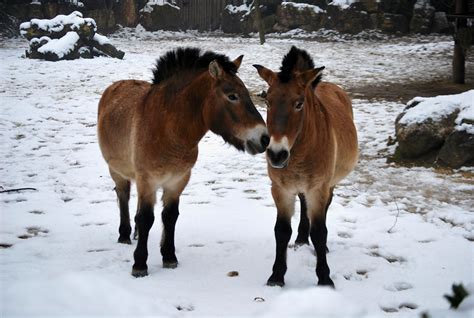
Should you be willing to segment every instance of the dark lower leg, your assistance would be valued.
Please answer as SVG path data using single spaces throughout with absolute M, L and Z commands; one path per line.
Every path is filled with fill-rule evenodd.
M 147 264 L 146 264 L 148 255 L 147 244 L 149 232 L 153 224 L 154 220 L 153 205 L 151 204 L 141 204 L 139 208 L 138 212 L 135 218 L 139 233 L 140 233 L 136 249 L 134 253 L 134 260 L 135 262 L 133 266 L 132 273 L 133 276 L 138 277 L 146 276 L 148 274 L 147 269 Z
M 275 234 L 276 244 L 276 256 L 275 261 L 273 267 L 273 272 L 267 282 L 267 285 L 272 286 L 284 286 L 284 276 L 286 272 L 287 268 L 286 260 L 287 256 L 287 251 L 288 243 L 291 237 L 292 231 L 291 227 L 290 218 L 281 217 L 277 217 L 277 219 L 274 230 Z
M 310 227 L 309 223 L 309 219 L 307 215 L 307 207 L 305 198 L 303 194 L 299 194 L 298 196 L 300 200 L 301 208 L 300 220 L 298 228 L 298 234 L 295 243 L 297 245 L 309 244 L 309 227 Z
M 311 239 L 315 248 L 317 259 L 316 273 L 318 278 L 318 285 L 323 285 L 334 286 L 334 284 L 330 277 L 330 270 L 328 264 L 327 265 L 326 253 L 327 235 L 328 233 L 326 225 L 325 218 L 318 218 L 313 220 L 310 233 Z
M 162 212 L 163 232 L 162 237 L 161 248 L 161 252 L 163 259 L 163 267 L 168 268 L 176 268 L 178 262 L 177 258 L 175 254 L 175 245 L 174 241 L 175 233 L 175 225 L 179 215 L 179 209 L 178 211 L 179 201 L 174 201 L 165 206 Z
M 128 181 L 121 186 L 117 185 L 115 189 L 118 198 L 120 213 L 120 217 L 119 236 L 118 243 L 131 244 L 130 236 L 131 232 L 130 219 L 129 209 L 130 187 L 130 182 Z

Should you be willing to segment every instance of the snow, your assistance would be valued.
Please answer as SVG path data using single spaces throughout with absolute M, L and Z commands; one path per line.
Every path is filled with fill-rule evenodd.
M 316 13 L 321 13 L 326 11 L 324 10 L 318 6 L 309 4 L 303 3 L 285 2 L 285 1 L 281 3 L 282 6 L 287 7 L 293 7 L 298 9 L 299 10 L 312 10 Z
M 328 4 L 330 5 L 337 6 L 344 10 L 345 9 L 349 8 L 352 3 L 356 2 L 356 0 L 334 0 Z
M 76 32 L 71 31 L 59 39 L 51 39 L 45 44 L 38 48 L 38 52 L 45 54 L 48 53 L 52 53 L 56 55 L 60 58 L 64 57 L 66 55 L 74 50 L 76 44 L 80 37 Z M 49 39 L 46 37 L 42 37 L 39 41 L 41 42 L 42 39 Z
M 42 30 L 49 32 L 59 32 L 63 30 L 65 24 L 71 25 L 71 30 L 79 29 L 80 25 L 87 23 L 93 25 L 96 30 L 96 24 L 94 20 L 90 18 L 83 18 L 83 15 L 79 11 L 75 11 L 68 15 L 59 15 L 51 19 L 33 19 L 29 22 L 23 22 L 20 26 L 20 32 L 23 36 L 27 32 L 23 29 L 27 29 L 31 27 L 35 27 Z
M 110 44 L 110 40 L 105 36 L 101 35 L 97 33 L 95 33 L 93 39 L 95 41 L 101 45 Z
M 251 65 L 259 63 L 277 71 L 284 55 L 293 44 L 312 53 L 316 66 L 325 65 L 325 79 L 346 87 L 414 82 L 446 76 L 450 72 L 453 43 L 451 37 L 418 37 L 384 38 L 374 41 L 327 36 L 323 41 L 269 35 L 263 47 L 256 38 L 239 38 L 189 32 L 151 32 L 125 29 L 110 38 L 128 53 L 123 60 L 102 58 L 51 63 L 21 58 L 25 40 L 5 39 L 0 46 L 0 139 L 0 185 L 6 189 L 29 186 L 39 191 L 0 194 L 0 311 L 3 318 L 17 315 L 58 316 L 142 316 L 278 316 L 282 315 L 372 317 L 419 317 L 425 310 L 437 317 L 468 317 L 473 314 L 472 297 L 461 305 L 463 311 L 453 312 L 443 297 L 454 283 L 472 284 L 474 225 L 473 168 L 456 171 L 439 171 L 431 168 L 399 166 L 385 162 L 387 155 L 393 153 L 395 146 L 386 146 L 387 137 L 393 134 L 395 118 L 406 106 L 401 102 L 365 99 L 353 95 L 355 121 L 358 128 L 361 156 L 356 170 L 336 187 L 334 200 L 328 212 L 328 261 L 336 290 L 316 287 L 315 258 L 312 247 L 289 248 L 286 287 L 274 288 L 265 286 L 274 260 L 274 223 L 276 214 L 263 155 L 252 156 L 238 152 L 209 132 L 200 143 L 200 153 L 190 181 L 180 200 L 180 215 L 176 230 L 176 243 L 179 266 L 176 270 L 162 269 L 159 248 L 161 229 L 159 219 L 161 204 L 156 205 L 156 220 L 149 237 L 149 277 L 136 279 L 130 275 L 135 245 L 117 245 L 119 216 L 113 185 L 98 147 L 96 133 L 97 103 L 104 89 L 114 81 L 129 78 L 150 80 L 152 67 L 157 57 L 181 43 L 227 54 L 231 58 L 246 54 L 238 73 L 253 95 L 268 87 Z M 133 189 L 129 210 L 135 211 L 137 192 Z M 466 71 L 474 69 L 474 58 L 467 56 Z M 299 213 L 293 219 L 293 243 L 296 236 Z M 259 111 L 266 117 L 262 101 L 256 100 Z M 227 277 L 229 271 L 239 271 L 238 277 Z
M 238 6 L 234 5 L 227 5 L 225 8 L 227 11 L 233 14 L 240 13 L 244 12 L 244 16 L 250 13 L 250 5 L 249 5 L 245 3 Z
M 169 6 L 177 10 L 180 10 L 180 7 L 175 4 L 177 3 L 173 0 L 148 0 L 148 1 L 144 7 L 139 11 L 141 12 L 145 12 L 150 13 L 153 11 L 153 7 L 156 6 Z
M 434 121 L 438 121 L 442 118 L 446 117 L 455 112 L 459 112 L 455 121 L 457 130 L 467 130 L 470 134 L 474 134 L 474 126 L 472 123 L 474 122 L 474 90 L 470 90 L 463 93 L 455 95 L 443 95 L 429 98 L 421 97 L 416 97 L 408 102 L 408 106 L 418 103 L 413 107 L 408 109 L 399 122 L 405 125 L 409 125 L 415 123 L 420 123 L 430 119 Z M 463 122 L 468 120 L 471 124 Z

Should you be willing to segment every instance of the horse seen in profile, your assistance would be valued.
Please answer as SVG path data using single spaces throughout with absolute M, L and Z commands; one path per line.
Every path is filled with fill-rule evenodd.
M 276 243 L 276 256 L 272 274 L 266 284 L 273 286 L 283 286 L 287 267 L 286 263 L 287 247 L 292 234 L 291 219 L 294 213 L 295 197 L 299 196 L 301 203 L 301 217 L 296 244 L 308 243 L 309 235 L 315 248 L 317 259 L 316 272 L 319 285 L 334 286 L 326 257 L 327 234 L 326 217 L 336 184 L 353 170 L 358 158 L 358 145 L 356 129 L 354 124 L 351 101 L 345 92 L 337 85 L 321 81 L 323 67 L 315 68 L 312 60 L 306 51 L 293 47 L 284 58 L 279 72 L 274 72 L 260 65 L 254 65 L 262 79 L 266 81 L 269 86 L 266 99 L 267 107 L 267 125 L 270 137 L 270 143 L 266 152 L 268 167 L 268 173 L 272 183 L 271 190 L 277 210 L 277 220 L 274 228 Z
M 138 205 L 135 221 L 138 232 L 138 241 L 134 256 L 132 275 L 136 277 L 147 276 L 147 244 L 149 232 L 154 222 L 154 208 L 157 188 L 163 188 L 163 205 L 162 217 L 163 227 L 161 249 L 164 268 L 175 268 L 178 263 L 174 245 L 175 226 L 179 213 L 179 198 L 190 178 L 192 168 L 198 158 L 198 143 L 209 130 L 221 136 L 227 142 L 239 150 L 245 150 L 251 154 L 264 152 L 269 142 L 265 123 L 250 98 L 248 90 L 237 75 L 243 56 L 231 61 L 226 56 L 212 52 L 203 52 L 195 48 L 180 48 L 168 52 L 158 59 L 154 73 L 153 83 L 136 80 L 124 80 L 116 82 L 107 88 L 100 99 L 98 113 L 98 137 L 100 148 L 114 182 L 120 210 L 119 242 L 129 244 L 131 231 L 128 202 L 130 195 L 131 180 L 137 183 Z

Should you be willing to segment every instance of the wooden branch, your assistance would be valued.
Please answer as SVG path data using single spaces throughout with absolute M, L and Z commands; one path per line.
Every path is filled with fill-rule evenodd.
M 37 191 L 37 189 L 35 188 L 26 187 L 24 188 L 19 188 L 3 190 L 0 190 L 0 193 L 8 193 L 12 192 L 29 191 Z

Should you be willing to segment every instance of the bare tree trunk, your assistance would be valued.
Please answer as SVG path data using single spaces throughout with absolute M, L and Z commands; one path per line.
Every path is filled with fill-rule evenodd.
M 253 3 L 256 11 L 255 12 L 255 16 L 257 28 L 259 33 L 260 43 L 262 46 L 265 42 L 265 32 L 261 14 L 260 7 L 260 1 L 258 0 L 254 0 L 254 2 Z
M 455 35 L 455 44 L 453 60 L 453 83 L 465 84 L 465 55 L 466 49 L 458 36 L 463 33 L 463 29 L 465 29 L 467 25 L 467 22 L 465 18 L 456 18 Z M 467 1 L 465 0 L 455 0 L 455 14 L 466 14 Z

